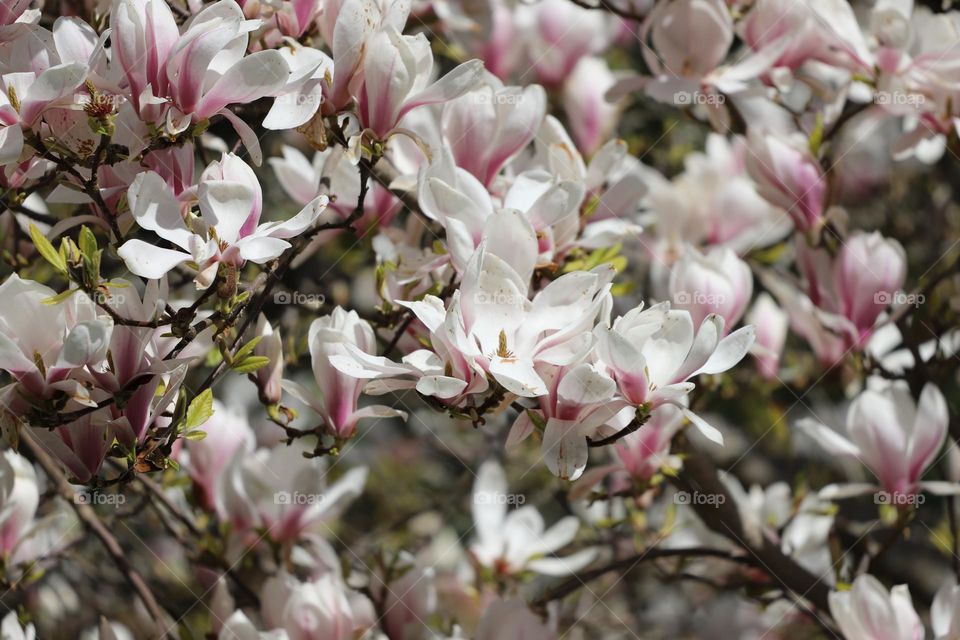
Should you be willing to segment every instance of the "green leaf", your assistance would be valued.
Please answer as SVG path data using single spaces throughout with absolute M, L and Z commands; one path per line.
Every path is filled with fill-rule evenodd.
M 264 336 L 257 336 L 240 348 L 233 357 L 236 360 L 242 360 L 246 356 L 250 354 L 261 340 Z
M 238 373 L 244 374 L 253 372 L 269 364 L 269 358 L 265 356 L 249 356 L 241 360 L 236 360 L 232 368 Z
M 184 431 L 189 431 L 203 425 L 213 414 L 213 393 L 211 389 L 207 389 L 193 399 L 190 403 L 186 413 L 186 419 L 183 428 Z
M 67 290 L 49 298 L 42 300 L 42 303 L 48 305 L 55 305 L 60 303 L 69 298 L 73 295 L 79 291 L 79 289 L 74 288 Z
M 31 224 L 29 228 L 30 235 L 40 255 L 56 269 L 60 273 L 66 275 L 67 271 L 66 259 L 58 252 L 35 225 Z
M 185 439 L 192 441 L 199 441 L 204 440 L 207 436 L 207 432 L 199 429 L 195 429 L 185 434 Z
M 92 231 L 85 225 L 81 227 L 79 235 L 79 245 L 84 256 L 90 257 L 99 250 L 96 238 Z

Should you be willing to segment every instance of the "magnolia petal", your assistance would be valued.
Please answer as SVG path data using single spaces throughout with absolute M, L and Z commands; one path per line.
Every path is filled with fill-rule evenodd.
M 158 279 L 180 264 L 192 260 L 192 256 L 187 253 L 163 248 L 138 240 L 128 240 L 118 250 L 118 254 L 132 273 L 143 278 L 152 279 Z

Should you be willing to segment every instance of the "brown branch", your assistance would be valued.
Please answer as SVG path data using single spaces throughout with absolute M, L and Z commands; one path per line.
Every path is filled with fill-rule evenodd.
M 784 589 L 802 599 L 810 601 L 819 610 L 828 611 L 829 585 L 785 555 L 774 541 L 765 536 L 758 540 L 750 540 L 751 536 L 745 531 L 735 501 L 720 480 L 717 470 L 710 460 L 701 454 L 691 452 L 679 474 L 670 481 L 684 491 L 707 494 L 717 498 L 706 503 L 695 501 L 692 505 L 700 519 L 711 529 L 725 536 L 742 547 L 755 558 L 757 566 L 763 570 Z
M 119 543 L 99 518 L 93 508 L 77 499 L 77 493 L 57 464 L 30 432 L 29 428 L 21 428 L 20 433 L 20 441 L 25 443 L 35 459 L 50 479 L 59 495 L 70 505 L 88 530 L 97 537 L 127 581 L 139 596 L 156 624 L 157 637 L 169 637 L 166 627 L 166 617 L 146 582 L 136 569 L 132 567 Z

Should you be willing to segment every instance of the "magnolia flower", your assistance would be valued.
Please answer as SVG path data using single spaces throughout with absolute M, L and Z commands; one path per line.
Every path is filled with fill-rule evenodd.
M 490 185 L 505 164 L 530 143 L 539 128 L 546 110 L 546 95 L 542 87 L 535 85 L 525 87 L 505 86 L 491 74 L 484 74 L 481 83 L 459 97 L 446 102 L 443 107 L 442 130 L 458 170 L 467 171 L 484 185 Z
M 938 454 L 946 437 L 949 415 L 944 397 L 935 385 L 927 383 L 920 394 L 919 403 L 915 402 L 905 384 L 871 380 L 872 384 L 853 401 L 847 413 L 847 437 L 840 435 L 825 425 L 810 419 L 801 420 L 797 425 L 813 437 L 825 450 L 834 455 L 856 458 L 868 467 L 877 478 L 881 489 L 887 494 L 886 501 L 899 506 L 909 503 L 912 496 L 924 490 L 947 494 L 958 493 L 960 486 L 945 482 L 922 482 L 921 478 Z M 874 491 L 875 485 L 858 483 L 845 485 L 828 485 L 819 494 L 826 499 L 846 497 Z
M 569 119 L 572 134 L 580 150 L 586 155 L 593 155 L 608 138 L 615 128 L 620 110 L 617 105 L 606 100 L 605 93 L 615 85 L 615 78 L 606 62 L 602 58 L 590 56 L 582 58 L 574 68 L 564 84 L 563 95 L 564 109 Z
M 217 499 L 222 496 L 220 484 L 223 480 L 225 470 L 238 451 L 251 452 L 255 449 L 255 435 L 244 412 L 227 406 L 215 398 L 213 405 L 213 415 L 200 427 L 207 435 L 202 439 L 187 439 L 185 446 L 189 458 L 185 464 L 200 504 L 207 510 L 223 513 L 223 505 L 217 505 Z
M 250 32 L 260 27 L 259 21 L 247 21 L 241 8 L 231 0 L 222 0 L 207 7 L 193 18 L 185 32 L 180 33 L 172 12 L 165 2 L 158 0 L 114 0 L 111 16 L 111 49 L 125 76 L 135 108 L 144 120 L 162 124 L 170 134 L 180 133 L 192 124 L 221 113 L 230 120 L 259 165 L 259 145 L 253 131 L 226 108 L 229 104 L 246 103 L 279 92 L 288 81 L 290 70 L 280 52 L 271 50 L 245 55 Z
M 546 557 L 573 541 L 580 525 L 575 516 L 567 516 L 548 529 L 536 508 L 530 505 L 525 505 L 507 513 L 508 502 L 516 502 L 517 495 L 509 494 L 506 477 L 501 466 L 493 461 L 487 461 L 480 468 L 474 483 L 472 511 L 477 537 L 469 549 L 479 564 L 501 575 L 514 575 L 526 570 L 546 575 L 556 576 L 573 573 L 589 564 L 597 555 L 597 549 L 585 549 L 565 557 Z
M 269 405 L 279 404 L 282 396 L 282 379 L 284 362 L 282 340 L 279 330 L 272 327 L 262 313 L 257 320 L 256 335 L 261 338 L 253 350 L 255 355 L 268 358 L 269 363 L 255 372 L 255 377 L 261 401 Z
M 930 610 L 931 626 L 936 640 L 960 640 L 960 589 L 954 580 L 946 582 L 937 592 Z
M 405 303 L 437 340 L 436 352 L 420 350 L 408 355 L 400 365 L 348 345 L 347 350 L 351 357 L 333 357 L 332 364 L 346 374 L 359 378 L 412 376 L 414 380 L 401 380 L 391 388 L 414 387 L 421 393 L 447 399 L 458 396 L 477 381 L 477 368 L 489 374 L 508 391 L 524 397 L 536 397 L 548 394 L 547 386 L 536 367 L 550 365 L 563 366 L 577 361 L 592 345 L 591 329 L 601 311 L 609 305 L 609 282 L 614 272 L 607 264 L 591 272 L 576 272 L 564 275 L 550 283 L 530 301 L 527 296 L 528 282 L 492 251 L 495 244 L 505 254 L 527 263 L 527 274 L 532 273 L 532 256 L 514 250 L 518 239 L 510 236 L 508 226 L 495 241 L 478 249 L 466 267 L 460 290 L 454 293 L 446 310 L 441 299 L 428 295 L 421 301 Z
M 354 93 L 362 126 L 371 130 L 380 139 L 388 138 L 405 114 L 420 106 L 445 102 L 461 95 L 470 89 L 481 76 L 483 65 L 481 60 L 472 60 L 460 65 L 432 84 L 428 84 L 433 64 L 433 57 L 428 40 L 421 32 L 413 36 L 401 35 L 393 26 L 385 26 L 383 30 L 372 35 L 365 44 L 362 73 L 355 78 L 356 86 Z
M 347 596 L 346 587 L 337 575 L 329 573 L 313 580 L 301 581 L 282 571 L 266 581 L 262 587 L 261 606 L 264 622 L 268 628 L 282 630 L 290 640 L 310 640 L 316 638 L 335 640 L 352 640 L 358 625 Z
M 833 277 L 839 299 L 839 312 L 853 323 L 858 336 L 862 341 L 869 336 L 880 313 L 892 303 L 894 295 L 900 291 L 906 277 L 906 254 L 900 243 L 892 239 L 886 239 L 877 232 L 869 233 L 856 232 L 850 236 L 841 248 L 835 261 Z
M 488 606 L 479 623 L 475 636 L 475 640 L 553 640 L 557 638 L 557 632 L 554 624 L 545 622 L 531 611 L 527 605 L 519 597 L 510 599 L 497 599 Z
M 827 182 L 819 164 L 808 149 L 805 140 L 760 133 L 752 129 L 749 136 L 749 152 L 746 159 L 747 169 L 758 186 L 759 193 L 770 202 L 786 211 L 792 219 L 797 230 L 808 235 L 818 233 L 823 221 L 827 192 Z
M 716 374 L 730 369 L 744 357 L 755 339 L 755 327 L 746 326 L 723 338 L 724 319 L 714 314 L 707 315 L 695 333 L 692 318 L 687 311 L 671 309 L 669 303 L 663 302 L 646 309 L 641 305 L 615 320 L 611 328 L 598 327 L 597 353 L 600 360 L 609 370 L 624 398 L 634 406 L 646 406 L 648 410 L 666 404 L 674 404 L 710 440 L 722 444 L 723 438 L 720 432 L 687 408 L 685 399 L 694 386 L 688 379 L 703 374 Z
M 6 563 L 17 564 L 29 559 L 28 539 L 35 526 L 34 518 L 39 504 L 39 492 L 36 473 L 31 462 L 13 451 L 6 450 L 0 457 L 0 552 Z
M 259 187 L 237 179 L 236 174 L 219 180 L 212 171 L 197 189 L 200 215 L 182 214 L 178 203 L 161 177 L 156 172 L 148 171 L 138 175 L 127 192 L 132 214 L 139 226 L 176 245 L 180 250 L 162 248 L 140 240 L 128 240 L 117 250 L 129 270 L 140 277 L 158 279 L 181 263 L 190 262 L 197 264 L 198 274 L 195 280 L 199 289 L 210 287 L 221 263 L 237 269 L 247 261 L 263 264 L 279 256 L 292 245 L 286 240 L 305 232 L 322 214 L 328 202 L 327 196 L 319 196 L 286 222 L 269 222 L 258 225 L 260 214 Z M 217 172 L 238 161 L 226 153 Z
M 0 625 L 0 635 L 6 640 L 33 640 L 37 637 L 34 625 L 31 623 L 21 627 L 16 611 L 10 611 L 3 619 Z
M 770 295 L 765 292 L 758 295 L 746 318 L 747 323 L 756 327 L 756 342 L 752 352 L 757 361 L 757 366 L 762 377 L 769 380 L 776 379 L 779 371 L 780 359 L 785 345 L 789 321 L 787 314 L 779 307 Z
M 856 579 L 850 591 L 830 592 L 829 597 L 830 610 L 846 640 L 921 640 L 924 636 L 924 628 L 913 606 L 907 585 L 897 585 L 889 591 L 871 574 L 863 574 Z
M 69 378 L 72 371 L 88 364 L 98 364 L 105 359 L 114 323 L 98 316 L 92 301 L 84 294 L 78 293 L 58 304 L 48 303 L 56 297 L 56 292 L 34 281 L 22 279 L 14 272 L 0 286 L 0 297 L 6 302 L 0 314 L 0 368 L 8 372 L 15 382 L 0 390 L 4 409 L 21 415 L 29 412 L 24 398 L 50 399 L 56 393 L 65 392 L 72 402 L 64 408 L 69 411 L 97 404 L 89 398 L 89 391 L 78 382 Z
M 262 538 L 254 531 L 261 528 L 275 542 L 291 542 L 307 535 L 329 531 L 328 521 L 334 519 L 362 492 L 368 473 L 367 467 L 358 467 L 350 470 L 334 483 L 328 483 L 326 466 L 303 456 L 308 449 L 305 444 L 279 444 L 270 449 L 258 449 L 251 452 L 241 443 L 224 469 L 222 478 L 214 485 L 218 494 L 215 501 L 219 516 L 222 520 L 231 524 L 241 544 L 254 544 Z
M 687 247 L 679 261 L 672 269 L 669 285 L 673 307 L 689 311 L 695 325 L 699 325 L 710 314 L 717 314 L 723 318 L 725 331 L 735 326 L 742 316 L 752 295 L 753 281 L 749 266 L 729 248 L 714 248 L 703 255 L 693 247 Z
M 671 454 L 672 439 L 684 426 L 684 415 L 678 407 L 667 404 L 654 409 L 641 427 L 616 441 L 613 445 L 617 460 L 610 464 L 592 468 L 584 472 L 570 491 L 571 499 L 585 498 L 594 487 L 606 478 L 611 491 L 632 487 L 634 482 L 645 483 L 662 471 L 676 471 L 682 467 L 682 458 Z
M 376 350 L 376 340 L 372 327 L 354 311 L 348 312 L 337 306 L 331 314 L 314 320 L 309 329 L 308 340 L 314 376 L 319 388 L 319 398 L 300 385 L 290 380 L 283 381 L 283 388 L 324 418 L 324 428 L 338 439 L 347 439 L 352 436 L 358 421 L 365 418 L 406 417 L 406 413 L 381 405 L 373 405 L 358 409 L 358 401 L 366 380 L 351 375 L 348 369 L 337 367 L 333 360 L 349 353 L 368 354 Z

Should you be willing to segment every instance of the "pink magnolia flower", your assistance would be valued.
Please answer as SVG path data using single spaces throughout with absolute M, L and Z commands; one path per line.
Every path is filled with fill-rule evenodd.
M 89 391 L 77 381 L 69 378 L 72 372 L 88 364 L 99 364 L 106 356 L 114 324 L 107 318 L 99 318 L 93 303 L 86 295 L 79 293 L 58 304 L 46 303 L 57 295 L 55 291 L 34 281 L 21 279 L 15 272 L 0 285 L 0 296 L 6 303 L 0 313 L 0 368 L 10 374 L 14 382 L 0 390 L 3 409 L 22 415 L 30 410 L 24 398 L 49 399 L 60 392 L 66 394 L 70 401 L 63 409 L 67 411 L 77 410 L 97 404 L 90 398 Z
M 353 434 L 358 421 L 365 418 L 406 417 L 406 413 L 381 405 L 375 405 L 358 408 L 358 401 L 366 381 L 334 365 L 332 361 L 353 351 L 368 354 L 376 351 L 376 340 L 372 327 L 354 311 L 348 312 L 337 306 L 331 314 L 314 320 L 309 329 L 308 340 L 314 377 L 319 388 L 319 397 L 298 383 L 288 380 L 283 381 L 283 388 L 320 415 L 328 432 L 338 439 L 349 439 Z
M 753 351 L 760 374 L 766 379 L 771 380 L 776 379 L 779 371 L 780 359 L 785 345 L 789 323 L 788 315 L 779 307 L 771 296 L 765 292 L 757 296 L 755 303 L 748 313 L 746 319 L 747 323 L 755 326 L 757 339 Z
M 115 0 L 111 14 L 111 50 L 126 79 L 134 107 L 145 121 L 163 125 L 170 134 L 180 133 L 193 124 L 221 113 L 231 121 L 259 165 L 259 145 L 251 129 L 225 108 L 230 104 L 248 103 L 259 98 L 276 94 L 288 81 L 290 70 L 280 52 L 271 50 L 245 55 L 250 32 L 260 26 L 259 21 L 246 20 L 242 9 L 232 0 L 221 0 L 195 15 L 181 35 L 172 12 L 165 2 L 158 0 Z
M 751 129 L 749 140 L 749 152 L 746 158 L 747 169 L 758 186 L 759 193 L 770 202 L 786 211 L 793 220 L 796 228 L 802 233 L 817 234 L 823 222 L 827 193 L 827 182 L 819 164 L 806 147 L 804 140 L 781 137 L 773 134 L 762 134 Z
M 755 328 L 747 325 L 723 338 L 724 319 L 716 314 L 707 315 L 695 332 L 692 317 L 687 311 L 671 309 L 669 303 L 663 302 L 646 309 L 641 305 L 615 320 L 610 328 L 598 327 L 597 355 L 616 382 L 620 393 L 633 406 L 645 406 L 649 410 L 665 404 L 673 404 L 710 440 L 722 444 L 723 438 L 720 432 L 686 407 L 687 397 L 695 386 L 688 379 L 703 374 L 716 374 L 730 369 L 744 357 L 755 339 Z
M 670 293 L 674 308 L 689 310 L 694 325 L 699 325 L 710 314 L 717 314 L 724 319 L 724 335 L 739 322 L 750 300 L 753 289 L 753 279 L 749 266 L 729 248 L 714 248 L 703 254 L 688 245 L 677 264 L 673 265 L 669 285 Z
M 460 65 L 435 82 L 429 85 L 434 58 L 429 43 L 423 33 L 412 36 L 402 35 L 391 25 L 371 36 L 366 42 L 362 70 L 351 83 L 353 96 L 357 102 L 359 119 L 362 126 L 373 131 L 378 138 L 385 139 L 393 132 L 404 115 L 420 106 L 446 102 L 463 94 L 474 86 L 483 73 L 483 63 L 478 60 L 472 60 Z
M 328 573 L 318 578 L 302 582 L 282 571 L 265 582 L 262 589 L 261 608 L 264 622 L 268 628 L 280 630 L 288 640 L 312 640 L 318 638 L 333 640 L 350 640 L 355 637 L 359 626 L 347 595 L 347 588 L 336 574 Z
M 295 216 L 284 222 L 270 222 L 258 224 L 261 212 L 259 185 L 249 168 L 232 154 L 225 154 L 223 159 L 206 170 L 197 190 L 200 216 L 182 215 L 180 205 L 162 178 L 152 170 L 139 174 L 128 191 L 128 199 L 133 217 L 141 227 L 176 245 L 180 250 L 162 248 L 137 239 L 126 241 L 118 251 L 130 271 L 144 278 L 159 278 L 183 262 L 194 262 L 199 269 L 196 281 L 198 288 L 208 288 L 222 263 L 239 269 L 248 259 L 260 265 L 276 258 L 291 246 L 288 240 L 306 231 L 322 214 L 329 199 L 325 196 L 318 196 Z
M 582 58 L 573 69 L 563 86 L 563 104 L 573 137 L 579 149 L 586 155 L 593 155 L 606 141 L 615 129 L 620 111 L 618 105 L 607 100 L 604 94 L 615 85 L 615 78 L 605 60 L 598 57 L 591 56 Z
M 269 363 L 255 372 L 256 380 L 261 400 L 267 404 L 274 405 L 280 402 L 282 395 L 282 379 L 284 362 L 282 340 L 279 329 L 274 329 L 263 314 L 260 314 L 256 328 L 256 335 L 262 338 L 253 350 L 255 355 L 269 358 Z
M 561 576 L 576 572 L 591 563 L 597 555 L 597 548 L 588 548 L 564 557 L 549 556 L 574 541 L 580 523 L 575 516 L 566 516 L 547 530 L 541 515 L 533 505 L 525 505 L 508 512 L 508 503 L 518 503 L 517 494 L 509 494 L 506 476 L 501 466 L 493 461 L 487 461 L 479 469 L 474 483 L 472 508 L 476 537 L 469 550 L 478 563 L 503 576 L 509 576 L 528 570 L 548 576 Z
M 466 269 L 460 290 L 455 292 L 447 308 L 434 296 L 406 304 L 434 336 L 445 331 L 451 351 L 444 354 L 446 347 L 438 349 L 438 354 L 454 355 L 449 373 L 444 361 L 425 350 L 410 355 L 401 365 L 370 355 L 361 349 L 347 346 L 350 357 L 336 357 L 333 363 L 338 369 L 359 378 L 412 376 L 414 381 L 404 380 L 400 383 L 426 394 L 448 399 L 461 394 L 474 379 L 474 367 L 478 366 L 510 392 L 525 397 L 539 397 L 548 394 L 548 388 L 536 367 L 547 365 L 568 365 L 580 359 L 593 344 L 590 331 L 600 313 L 609 303 L 609 283 L 614 271 L 608 266 L 599 267 L 593 272 L 576 272 L 564 275 L 549 284 L 531 301 L 528 297 L 528 282 L 493 252 L 492 243 L 477 250 Z M 500 238 L 504 255 L 511 255 L 514 239 L 507 233 Z M 451 374 L 467 370 L 472 373 L 462 379 Z M 462 361 L 458 370 L 451 369 L 461 357 Z
M 879 232 L 867 233 L 855 232 L 843 244 L 834 263 L 833 277 L 839 300 L 839 312 L 853 323 L 861 340 L 870 335 L 878 317 L 893 301 L 896 294 L 900 292 L 906 278 L 906 253 L 898 241 L 884 238 Z
M 481 82 L 471 90 L 444 104 L 442 122 L 443 133 L 457 167 L 471 174 L 485 186 L 489 186 L 505 164 L 532 141 L 544 117 L 546 106 L 546 95 L 541 86 L 505 86 L 491 74 L 484 74 Z
M 224 514 L 223 505 L 218 505 L 217 500 L 222 496 L 220 483 L 227 479 L 225 472 L 230 462 L 239 451 L 252 452 L 255 447 L 255 436 L 244 412 L 232 409 L 215 398 L 212 417 L 200 427 L 207 434 L 205 438 L 198 440 L 186 440 L 185 445 L 188 457 L 185 464 L 199 502 L 208 511 Z
M 937 387 L 930 383 L 924 386 L 918 402 L 914 401 L 905 384 L 873 380 L 871 386 L 854 399 L 847 413 L 846 438 L 824 425 L 808 418 L 797 424 L 808 433 L 830 454 L 858 459 L 870 469 L 877 478 L 881 489 L 888 494 L 891 504 L 904 505 L 911 497 L 924 490 L 936 493 L 958 493 L 960 486 L 945 482 L 922 482 L 921 478 L 938 454 L 946 437 L 949 415 L 945 399 Z M 874 491 L 875 485 L 857 483 L 824 487 L 820 494 L 825 499 L 857 495 Z
M 913 606 L 908 585 L 897 585 L 889 591 L 871 574 L 864 574 L 856 578 L 850 591 L 834 591 L 829 594 L 830 611 L 846 640 L 923 640 L 925 633 L 923 625 Z

